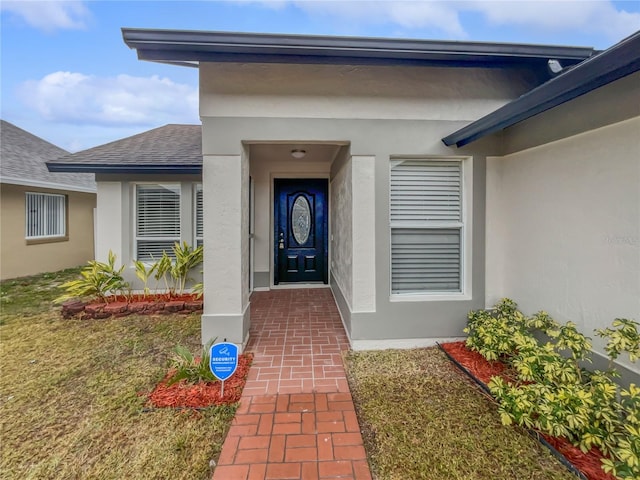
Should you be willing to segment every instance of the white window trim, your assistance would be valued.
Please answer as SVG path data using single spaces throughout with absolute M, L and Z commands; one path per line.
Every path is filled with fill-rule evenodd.
M 472 157 L 464 156 L 435 156 L 395 155 L 390 157 L 389 168 L 388 195 L 388 204 L 389 266 L 389 302 L 455 301 L 472 300 L 472 259 L 473 243 L 472 237 L 473 225 L 472 221 L 473 197 L 473 166 Z M 394 161 L 409 160 L 415 160 L 460 162 L 462 179 L 462 219 L 460 223 L 461 233 L 461 292 L 429 292 L 407 293 L 391 293 L 392 277 L 391 252 L 392 244 L 392 228 L 403 228 L 402 224 L 397 223 L 392 226 L 391 219 L 390 185 L 391 169 Z M 449 227 L 455 226 L 450 222 L 440 224 L 435 222 L 428 228 Z M 416 227 L 412 224 L 411 228 Z
M 25 239 L 28 241 L 49 240 L 62 239 L 67 238 L 68 218 L 67 220 L 68 209 L 67 205 L 68 199 L 66 195 L 43 192 L 25 192 Z M 29 202 L 27 199 L 29 195 L 48 197 L 62 198 L 62 233 L 53 235 L 29 235 L 29 226 L 30 218 L 28 207 Z M 43 229 L 47 229 L 43 227 Z
M 132 197 L 133 209 L 132 228 L 133 250 L 133 259 L 138 261 L 138 240 L 164 241 L 174 241 L 181 242 L 183 233 L 182 222 L 182 207 L 183 201 L 182 182 L 174 182 L 150 181 L 148 182 L 137 182 L 133 183 L 133 193 Z M 175 185 L 178 187 L 179 195 L 179 207 L 180 217 L 179 221 L 180 229 L 180 234 L 178 238 L 174 237 L 139 237 L 137 231 L 138 212 L 137 191 L 139 185 Z M 154 260 L 146 259 L 142 263 L 152 264 Z

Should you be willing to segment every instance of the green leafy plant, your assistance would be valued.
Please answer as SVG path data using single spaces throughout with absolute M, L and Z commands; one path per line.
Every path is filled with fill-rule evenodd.
M 143 282 L 143 289 L 144 297 L 146 297 L 150 292 L 148 285 L 149 280 L 154 273 L 158 266 L 157 262 L 152 264 L 148 267 L 144 262 L 138 260 L 134 260 L 135 271 L 137 278 Z
M 186 284 L 190 279 L 188 276 L 191 270 L 201 264 L 203 260 L 203 247 L 201 246 L 194 248 L 190 246 L 185 242 L 181 244 L 176 242 L 172 248 L 173 259 L 165 250 L 161 257 L 155 264 L 155 269 L 156 289 L 161 280 L 163 281 L 167 291 L 172 294 L 180 294 L 184 293 Z
M 508 382 L 496 376 L 488 383 L 492 393 L 500 402 L 499 411 L 503 424 L 516 424 L 552 435 L 564 437 L 585 452 L 596 446 L 609 456 L 603 460 L 603 469 L 621 479 L 628 480 L 640 478 L 640 389 L 631 384 L 630 390 L 621 390 L 613 380 L 616 374 L 613 361 L 626 351 L 633 362 L 640 356 L 640 338 L 637 321 L 615 318 L 611 328 L 597 330 L 596 334 L 609 339 L 605 349 L 610 359 L 610 369 L 606 372 L 585 370 L 580 364 L 590 362 L 591 340 L 578 331 L 574 323 L 559 324 L 545 312 L 539 312 L 531 317 L 524 317 L 513 301 L 505 299 L 490 310 L 471 312 L 469 317 L 467 345 L 489 360 L 499 359 L 511 366 L 516 376 Z M 534 334 L 536 330 L 543 332 L 549 341 L 541 343 Z
M 158 290 L 158 286 L 161 280 L 162 280 L 165 286 L 167 292 L 172 292 L 173 290 L 170 286 L 168 279 L 168 275 L 170 274 L 172 267 L 172 261 L 168 254 L 164 250 L 161 257 L 156 263 L 155 261 L 155 272 L 154 277 L 156 281 L 156 290 Z
M 504 356 L 512 354 L 516 347 L 516 340 L 526 334 L 525 316 L 517 310 L 517 305 L 511 300 L 506 298 L 494 306 L 493 311 L 485 310 L 471 311 L 468 316 L 468 324 L 464 331 L 468 336 L 466 343 L 468 347 L 482 355 L 488 360 L 494 361 Z
M 189 280 L 188 276 L 191 270 L 201 264 L 203 260 L 203 247 L 201 246 L 194 248 L 183 242 L 182 244 L 176 243 L 173 248 L 175 259 L 172 265 L 170 272 L 174 282 L 174 287 L 180 295 L 183 293 L 187 282 Z
M 175 373 L 167 380 L 167 385 L 171 385 L 185 379 L 186 383 L 214 382 L 218 381 L 210 369 L 210 349 L 217 339 L 215 338 L 202 347 L 201 353 L 199 357 L 194 356 L 187 347 L 177 345 L 173 350 L 173 354 L 170 360 L 170 366 L 175 369 Z
M 81 278 L 64 283 L 61 287 L 67 292 L 55 300 L 58 303 L 75 298 L 98 298 L 106 303 L 109 296 L 129 290 L 130 286 L 122 277 L 122 273 L 125 267 L 124 265 L 117 270 L 115 266 L 116 257 L 111 250 L 109 251 L 107 263 L 91 260 L 80 272 Z
M 192 288 L 192 292 L 196 294 L 197 298 L 201 298 L 203 296 L 204 292 L 204 286 L 203 282 L 199 282 L 195 284 L 194 284 Z
M 603 469 L 607 472 L 614 474 L 617 478 L 625 480 L 634 480 L 640 477 L 640 388 L 633 384 L 631 384 L 628 390 L 621 390 L 620 395 L 620 411 L 626 434 L 618 443 L 612 451 L 611 458 L 603 460 Z
M 624 351 L 629 354 L 630 361 L 635 362 L 640 356 L 640 334 L 638 331 L 639 323 L 629 319 L 617 318 L 612 323 L 613 328 L 609 327 L 604 329 L 597 329 L 596 334 L 601 337 L 609 339 L 605 349 L 611 360 L 610 367 L 612 366 L 612 362 L 620 356 Z

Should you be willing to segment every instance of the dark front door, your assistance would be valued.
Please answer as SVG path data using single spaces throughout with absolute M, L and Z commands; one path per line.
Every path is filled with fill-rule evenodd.
M 274 237 L 275 252 L 274 256 L 275 268 L 274 283 L 301 282 L 321 282 L 328 283 L 327 248 L 327 179 L 274 179 L 274 222 L 275 226 Z

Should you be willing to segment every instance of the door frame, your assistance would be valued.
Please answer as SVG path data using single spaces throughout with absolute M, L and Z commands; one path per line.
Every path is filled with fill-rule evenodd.
M 308 172 L 298 172 L 294 173 L 288 172 L 270 172 L 269 182 L 270 196 L 269 246 L 270 256 L 269 261 L 270 289 L 314 288 L 329 288 L 331 275 L 331 204 L 330 200 L 331 196 L 331 185 L 329 173 Z M 327 179 L 327 229 L 326 236 L 327 264 L 328 280 L 327 284 L 321 283 L 294 283 L 280 284 L 276 285 L 274 282 L 275 276 L 275 244 L 274 240 L 275 224 L 275 188 L 274 179 Z

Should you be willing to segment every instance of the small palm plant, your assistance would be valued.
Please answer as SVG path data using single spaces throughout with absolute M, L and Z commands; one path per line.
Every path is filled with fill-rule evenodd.
M 148 286 L 148 282 L 151 277 L 154 273 L 158 266 L 158 263 L 151 264 L 148 268 L 144 262 L 138 260 L 134 260 L 135 272 L 136 276 L 143 282 L 143 291 L 145 299 L 149 295 L 150 291 Z
M 180 243 L 176 242 L 172 248 L 172 257 L 164 250 L 162 256 L 155 264 L 155 272 L 154 277 L 158 283 L 163 281 L 167 291 L 171 294 L 183 294 L 187 283 L 190 280 L 188 276 L 191 270 L 201 264 L 203 260 L 203 246 L 193 247 L 189 246 L 186 242 Z
M 216 337 L 202 347 L 201 356 L 195 357 L 188 348 L 178 344 L 173 350 L 173 354 L 170 360 L 170 366 L 175 369 L 175 373 L 167 380 L 167 385 L 171 385 L 185 379 L 186 383 L 214 382 L 218 381 L 210 369 L 210 350 L 212 345 L 216 342 Z
M 175 256 L 175 261 L 173 264 L 170 272 L 174 282 L 175 287 L 180 295 L 183 293 L 187 282 L 189 280 L 188 275 L 191 270 L 202 263 L 203 259 L 203 247 L 201 246 L 194 248 L 183 242 L 182 244 L 176 243 L 173 248 L 173 252 Z
M 154 265 L 156 267 L 154 277 L 156 281 L 156 290 L 158 289 L 158 285 L 162 279 L 163 281 L 167 292 L 171 292 L 173 291 L 168 282 L 167 275 L 171 270 L 172 266 L 172 260 L 164 250 L 161 257 Z
M 76 298 L 87 298 L 96 297 L 107 303 L 109 295 L 124 292 L 130 288 L 129 284 L 124 279 L 121 275 L 126 266 L 122 265 L 118 270 L 115 266 L 116 257 L 111 250 L 109 251 L 107 263 L 101 262 L 94 260 L 89 261 L 87 266 L 80 272 L 81 278 L 64 283 L 61 287 L 67 292 L 55 300 L 57 303 Z

